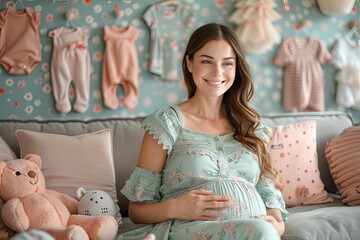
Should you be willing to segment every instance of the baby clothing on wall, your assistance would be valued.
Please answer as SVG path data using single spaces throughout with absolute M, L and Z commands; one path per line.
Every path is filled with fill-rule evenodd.
M 246 51 L 256 53 L 261 53 L 271 49 L 275 43 L 279 43 L 281 39 L 279 32 L 275 27 L 272 22 L 276 21 L 282 18 L 280 14 L 273 10 L 276 6 L 275 2 L 272 0 L 237 0 L 234 12 L 229 16 L 229 21 L 236 24 L 235 32 L 239 39 L 239 40 Z
M 332 59 L 332 63 L 338 70 L 335 76 L 335 80 L 337 81 L 336 92 L 336 102 L 339 106 L 347 108 L 351 108 L 360 109 L 360 45 L 352 41 L 345 36 L 340 38 L 336 41 L 332 50 L 331 49 Z
M 57 110 L 62 113 L 68 113 L 71 109 L 71 103 L 69 97 L 69 89 L 71 82 L 73 82 L 75 90 L 76 97 L 73 108 L 76 111 L 82 113 L 86 111 L 89 105 L 90 83 L 90 58 L 88 48 L 89 29 L 85 27 L 67 28 L 62 26 L 49 32 L 49 37 L 53 39 L 53 47 L 50 70 L 52 83 L 53 93 L 55 100 Z
M 0 11 L 0 63 L 9 74 L 20 75 L 31 73 L 35 67 L 41 60 L 41 48 L 38 27 L 40 23 L 40 13 L 29 8 L 25 8 L 19 12 L 8 8 Z
M 273 60 L 274 64 L 281 67 L 284 67 L 283 102 L 283 107 L 285 110 L 300 111 L 323 111 L 325 107 L 324 100 L 324 84 L 323 73 L 321 65 L 330 61 L 331 60 L 331 56 L 327 49 L 320 41 L 313 38 L 289 37 L 283 40 Z
M 104 26 L 103 29 L 104 40 L 106 45 L 103 58 L 102 86 L 104 101 L 104 105 L 111 109 L 116 109 L 122 104 L 129 109 L 132 110 L 136 107 L 138 100 L 138 80 L 139 66 L 135 42 L 138 36 L 139 30 L 131 25 L 124 27 L 118 27 L 114 26 Z M 120 85 L 124 91 L 124 96 L 118 97 L 117 94 L 117 90 Z
M 182 79 L 182 75 L 181 64 L 186 43 L 190 33 L 194 25 L 194 19 L 193 12 L 188 7 L 180 5 L 164 5 L 160 3 L 151 5 L 148 10 L 144 13 L 143 17 L 151 32 L 149 71 L 165 80 L 174 81 Z

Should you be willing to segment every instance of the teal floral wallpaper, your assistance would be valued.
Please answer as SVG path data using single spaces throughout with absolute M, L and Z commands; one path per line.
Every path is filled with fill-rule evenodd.
M 0 0 L 0 10 L 12 8 L 18 11 L 27 7 L 39 12 L 40 16 L 38 28 L 40 39 L 41 60 L 29 74 L 21 75 L 9 74 L 2 63 L 0 70 L 0 119 L 16 118 L 23 119 L 85 119 L 116 117 L 127 117 L 142 116 L 150 113 L 159 107 L 175 104 L 185 99 L 187 95 L 181 76 L 175 79 L 166 79 L 148 69 L 153 56 L 151 52 L 151 32 L 149 26 L 154 23 L 149 20 L 145 21 L 144 15 L 152 5 L 162 1 L 152 0 L 25 0 L 12 1 Z M 272 9 L 279 16 L 274 16 L 272 24 L 278 35 L 272 44 L 261 52 L 247 51 L 247 56 L 253 75 L 256 88 L 256 92 L 253 104 L 261 113 L 283 112 L 282 103 L 283 79 L 284 69 L 273 64 L 273 60 L 282 39 L 289 36 L 312 37 L 322 41 L 329 52 L 337 39 L 349 31 L 348 25 L 351 20 L 360 22 L 359 12 L 360 4 L 357 0 L 349 15 L 333 16 L 325 15 L 320 10 L 315 0 L 289 0 L 285 1 L 275 0 L 276 5 Z M 87 49 L 90 63 L 88 67 L 90 86 L 81 90 L 87 89 L 87 109 L 81 112 L 71 109 L 65 113 L 57 109 L 53 92 L 55 87 L 51 80 L 51 60 L 54 53 L 54 42 L 48 33 L 62 26 L 70 28 L 85 27 L 88 31 L 88 38 L 85 46 L 80 43 L 74 47 Z M 138 64 L 136 84 L 115 89 L 113 93 L 121 97 L 130 91 L 138 93 L 136 107 L 128 107 L 124 104 L 112 109 L 104 105 L 104 97 L 102 89 L 103 67 L 106 47 L 103 30 L 105 26 L 114 26 L 119 29 L 131 26 L 136 29 L 137 33 L 134 44 L 138 60 Z M 173 21 L 170 14 L 161 19 L 171 35 L 179 35 L 182 42 L 186 42 L 188 35 L 196 27 L 209 22 L 217 22 L 226 24 L 235 30 L 237 23 L 229 19 L 236 9 L 236 0 L 179 0 L 182 6 L 188 9 L 186 20 Z M 336 70 L 331 64 L 321 64 L 324 74 L 325 110 L 336 110 L 341 108 L 336 103 L 336 83 L 334 77 Z M 64 98 L 68 98 L 73 106 L 79 94 L 73 82 L 67 90 L 62 92 Z M 174 56 L 181 58 L 181 46 L 174 43 L 162 53 L 168 56 L 174 51 L 178 51 Z M 359 122 L 360 116 L 360 110 L 349 108 L 347 109 Z M 79 65 L 61 61 L 56 64 L 67 64 L 71 67 L 77 69 Z M 37 47 L 35 42 L 28 42 L 29 46 Z

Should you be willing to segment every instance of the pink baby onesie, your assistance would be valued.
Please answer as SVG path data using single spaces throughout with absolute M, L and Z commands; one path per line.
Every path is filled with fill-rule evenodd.
M 68 113 L 71 109 L 71 105 L 69 97 L 69 88 L 72 81 L 75 88 L 76 99 L 73 107 L 75 111 L 82 113 L 87 110 L 89 103 L 90 81 L 90 58 L 88 48 L 89 29 L 85 27 L 67 28 L 62 26 L 49 32 L 49 37 L 53 38 L 53 49 L 51 63 L 51 77 L 53 88 L 53 93 L 55 100 L 57 110 L 62 113 Z
M 129 109 L 132 110 L 136 107 L 138 99 L 138 58 L 135 43 L 138 36 L 138 29 L 130 25 L 122 28 L 114 26 L 104 26 L 104 38 L 106 45 L 103 58 L 102 86 L 104 101 L 104 105 L 111 109 L 116 109 L 122 104 Z M 117 97 L 117 90 L 119 85 L 121 85 L 124 91 L 124 96 Z
M 288 37 L 284 39 L 274 59 L 273 63 L 278 66 L 285 68 L 284 73 L 283 96 L 283 106 L 285 110 L 302 111 L 324 111 L 324 82 L 321 64 L 329 62 L 331 59 L 331 55 L 323 44 L 318 40 L 311 38 Z
M 41 60 L 41 51 L 38 27 L 40 23 L 40 13 L 28 8 L 21 11 L 15 11 L 8 8 L 0 11 L 0 63 L 9 74 L 19 75 L 31 73 L 34 68 Z

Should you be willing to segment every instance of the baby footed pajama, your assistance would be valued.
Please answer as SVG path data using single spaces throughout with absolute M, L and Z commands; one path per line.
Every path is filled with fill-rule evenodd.
M 72 81 L 74 85 L 76 97 L 73 107 L 75 111 L 82 113 L 87 110 L 89 103 L 90 81 L 90 58 L 87 45 L 89 34 L 89 29 L 85 27 L 68 28 L 64 27 L 60 27 L 49 32 L 49 37 L 53 38 L 53 51 L 51 63 L 51 76 L 53 88 L 53 93 L 55 100 L 57 110 L 62 113 L 68 113 L 71 109 L 71 105 L 69 97 L 69 88 Z

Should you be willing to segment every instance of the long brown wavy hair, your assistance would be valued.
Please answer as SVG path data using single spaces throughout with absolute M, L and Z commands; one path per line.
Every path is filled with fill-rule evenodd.
M 254 93 L 254 87 L 249 67 L 244 56 L 244 52 L 235 33 L 231 29 L 224 25 L 215 23 L 210 23 L 202 26 L 194 31 L 189 40 L 185 52 L 182 63 L 182 67 L 184 78 L 188 93 L 188 99 L 194 96 L 196 88 L 193 78 L 187 67 L 186 60 L 186 56 L 189 56 L 189 60 L 193 60 L 194 54 L 209 41 L 214 40 L 225 40 L 231 45 L 236 55 L 236 70 L 235 81 L 228 91 L 224 95 L 222 101 L 226 115 L 231 125 L 235 131 L 233 137 L 258 155 L 261 175 L 273 179 L 278 189 L 280 186 L 276 178 L 276 172 L 272 165 L 271 159 L 266 147 L 265 141 L 255 134 L 255 130 L 258 126 L 260 122 L 260 115 L 250 105 L 250 101 Z

